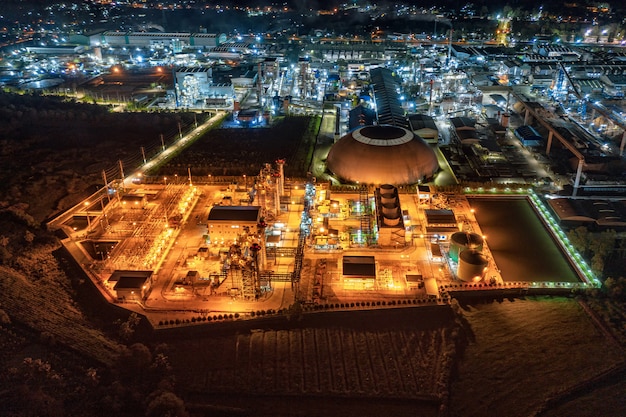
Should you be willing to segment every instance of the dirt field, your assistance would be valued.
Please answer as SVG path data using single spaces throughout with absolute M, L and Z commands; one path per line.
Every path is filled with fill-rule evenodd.
M 509 301 L 467 306 L 465 314 L 473 332 L 474 341 L 467 348 L 459 367 L 458 378 L 451 386 L 451 415 L 461 417 L 528 416 L 541 407 L 545 399 L 597 375 L 623 359 L 623 351 L 606 339 L 585 314 L 577 301 L 563 298 L 543 298 Z M 622 391 L 614 390 L 613 395 L 614 403 L 619 403 L 615 398 L 622 397 L 622 409 L 616 414 L 594 412 L 573 406 L 552 415 L 587 416 L 625 415 Z
M 424 416 L 436 415 L 442 396 L 446 395 L 450 367 L 447 358 L 454 349 L 451 331 L 454 326 L 447 307 L 437 309 L 413 308 L 384 311 L 325 314 L 314 314 L 297 326 L 271 330 L 254 330 L 216 337 L 200 337 L 178 342 L 167 342 L 172 348 L 171 359 L 180 381 L 184 381 L 188 403 L 202 402 L 253 410 L 255 416 L 262 415 L 349 415 L 372 416 L 380 416 L 387 408 L 395 416 L 414 416 L 417 410 Z

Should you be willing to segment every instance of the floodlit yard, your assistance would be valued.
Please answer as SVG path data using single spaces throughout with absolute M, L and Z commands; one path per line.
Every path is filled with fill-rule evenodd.
M 594 325 L 576 300 L 548 297 L 536 299 L 517 300 L 467 306 L 465 315 L 472 329 L 474 341 L 469 344 L 459 365 L 458 379 L 451 386 L 451 415 L 467 417 L 516 416 L 528 416 L 541 407 L 545 400 L 603 372 L 623 359 L 623 352 L 606 338 Z M 566 412 L 554 414 L 572 416 L 605 416 L 609 414 L 569 406 Z M 622 413 L 612 415 L 623 415 L 623 391 L 615 390 L 615 398 L 622 396 Z

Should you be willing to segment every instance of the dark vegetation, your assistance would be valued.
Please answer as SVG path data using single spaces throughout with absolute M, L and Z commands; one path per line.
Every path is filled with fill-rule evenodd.
M 162 168 L 158 174 L 186 176 L 188 166 L 194 176 L 233 176 L 242 175 L 253 176 L 258 175 L 265 163 L 272 163 L 278 159 L 286 159 L 285 172 L 286 176 L 305 177 L 310 160 L 320 122 L 319 117 L 296 116 L 281 118 L 268 128 L 230 129 L 214 129 L 197 141 L 185 152 L 177 156 Z
M 149 347 L 134 343 L 136 330 L 141 327 L 137 319 L 124 310 L 106 307 L 84 298 L 88 286 L 79 268 L 59 250 L 58 240 L 41 224 L 45 218 L 89 195 L 102 183 L 100 171 L 114 167 L 117 160 L 128 160 L 142 146 L 149 147 L 151 140 L 160 145 L 159 134 L 178 130 L 177 124 L 193 122 L 193 115 L 160 113 L 112 113 L 105 107 L 61 101 L 56 98 L 0 93 L 0 408 L 2 416 L 98 416 L 165 415 L 169 410 L 180 416 L 185 416 L 183 402 L 173 394 L 174 387 L 164 347 Z M 96 305 L 100 307 L 91 309 L 92 317 L 83 313 Z
M 14 207 L 27 213 L 39 222 L 57 211 L 63 210 L 83 198 L 87 197 L 103 185 L 102 171 L 114 168 L 119 160 L 127 162 L 126 169 L 134 169 L 141 162 L 141 147 L 145 148 L 147 155 L 161 147 L 160 133 L 168 140 L 178 129 L 178 123 L 189 124 L 193 119 L 193 114 L 177 113 L 112 113 L 108 107 L 63 101 L 56 97 L 0 93 L 0 208 Z

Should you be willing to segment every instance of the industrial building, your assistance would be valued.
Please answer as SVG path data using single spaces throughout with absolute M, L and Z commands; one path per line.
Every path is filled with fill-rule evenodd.
M 391 184 L 400 185 L 417 183 L 432 176 L 439 169 L 437 158 L 433 150 L 419 137 L 405 128 L 387 125 L 366 126 L 350 132 L 333 145 L 328 155 L 327 162 L 328 169 L 345 181 L 367 184 Z
M 542 146 L 544 141 L 543 137 L 531 126 L 525 125 L 515 128 L 514 134 L 520 141 L 523 146 L 527 146 L 532 147 Z
M 376 284 L 376 262 L 374 256 L 343 256 L 342 261 L 342 271 L 343 287 L 346 289 L 360 290 L 367 289 L 373 289 Z
M 183 49 L 189 47 L 204 49 L 212 49 L 225 42 L 227 38 L 225 34 L 194 33 L 183 32 L 164 33 L 162 32 L 127 32 L 106 31 L 94 34 L 89 37 L 89 44 L 93 47 L 101 46 L 116 47 L 145 47 L 162 48 L 166 47 L 179 52 Z
M 439 134 L 438 129 L 433 118 L 431 116 L 424 114 L 414 114 L 408 116 L 408 120 L 411 130 L 425 141 L 430 144 L 437 144 L 438 142 Z
M 585 199 L 574 199 L 563 197 L 546 200 L 549 206 L 555 214 L 563 226 L 570 227 L 586 226 L 593 230 L 605 230 L 610 229 L 622 231 L 626 229 L 626 202 L 622 200 L 613 201 L 609 200 Z
M 149 291 L 152 283 L 153 271 L 131 270 L 115 270 L 107 280 L 107 284 L 109 287 L 113 286 L 113 291 L 118 300 L 129 301 L 141 301 Z
M 261 218 L 261 206 L 215 206 L 210 210 L 207 223 L 209 238 L 212 243 L 223 244 L 229 244 L 237 241 L 238 237 L 246 230 L 250 232 L 256 232 L 258 226 Z

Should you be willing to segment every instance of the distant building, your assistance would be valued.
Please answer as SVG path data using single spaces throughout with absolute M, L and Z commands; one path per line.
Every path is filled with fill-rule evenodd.
M 556 215 L 563 226 L 570 227 L 586 226 L 596 230 L 604 230 L 611 229 L 621 231 L 626 230 L 626 201 L 616 201 L 584 199 L 556 198 L 545 200 Z
M 626 88 L 626 75 L 612 75 L 602 75 L 599 80 L 605 85 L 604 92 L 606 96 L 617 98 L 622 98 L 625 96 Z
M 181 67 L 176 69 L 175 74 L 175 87 L 177 107 L 184 107 L 198 108 L 207 107 L 230 107 L 233 105 L 235 93 L 233 84 L 229 83 L 219 84 L 214 82 L 213 73 L 213 69 L 206 67 Z
M 143 47 L 181 49 L 191 47 L 203 49 L 212 49 L 217 47 L 226 41 L 226 36 L 222 34 L 192 33 L 184 32 L 167 33 L 161 32 L 126 32 L 104 31 L 89 36 L 89 42 L 92 47 L 100 46 L 119 47 Z
M 428 143 L 435 144 L 438 142 L 439 134 L 438 129 L 433 118 L 431 116 L 423 114 L 414 114 L 408 116 L 409 125 L 412 131 Z
M 534 147 L 542 146 L 544 141 L 543 137 L 531 126 L 524 125 L 515 129 L 514 134 L 520 141 L 523 146 Z
M 376 119 L 376 113 L 374 110 L 360 104 L 349 111 L 349 131 L 363 126 L 373 125 Z

